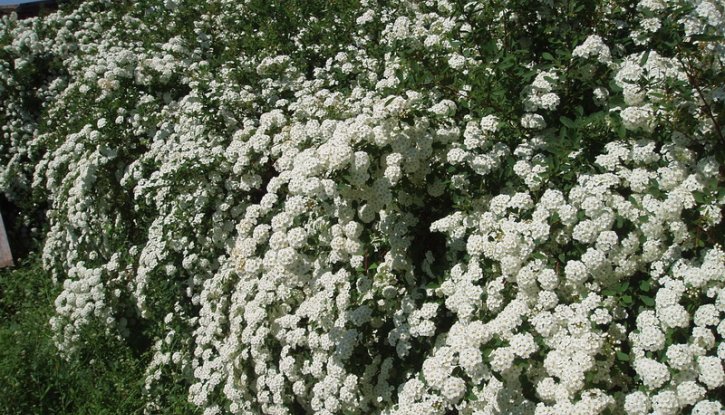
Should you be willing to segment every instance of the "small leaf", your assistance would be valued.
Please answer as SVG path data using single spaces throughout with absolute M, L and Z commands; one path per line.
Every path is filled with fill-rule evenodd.
M 647 292 L 651 289 L 651 283 L 648 281 L 642 281 L 639 286 L 640 290 Z
M 552 53 L 545 52 L 543 54 L 542 52 L 542 57 L 546 60 L 552 61 L 556 59 L 550 54 Z
M 561 220 L 560 216 L 559 216 L 558 212 L 555 212 L 550 216 L 551 224 L 555 224 L 560 222 Z
M 694 198 L 697 203 L 701 204 L 706 203 L 705 200 L 704 195 L 702 192 L 696 191 L 692 193 Z
M 610 91 L 615 92 L 620 92 L 622 91 L 622 87 L 619 86 L 613 78 L 608 84 Z
M 716 35 L 696 34 L 691 36 L 691 40 L 694 41 L 716 42 L 717 42 L 725 40 L 725 37 Z
M 616 129 L 616 132 L 617 134 L 620 139 L 624 139 L 626 136 L 626 129 L 623 124 L 619 124 Z
M 575 128 L 575 124 L 574 121 L 569 118 L 565 116 L 561 116 L 560 118 L 560 122 L 564 125 L 569 128 Z
M 617 358 L 619 361 L 623 361 L 625 362 L 630 361 L 630 358 L 628 354 L 621 351 L 617 351 L 616 354 Z
M 620 229 L 623 227 L 624 223 L 624 219 L 623 217 L 618 215 L 616 219 L 616 226 L 615 224 L 616 229 Z
M 651 297 L 642 295 L 642 296 L 639 297 L 640 299 L 645 305 L 650 306 L 650 307 L 655 305 L 655 300 Z
M 532 256 L 534 259 L 545 260 L 547 259 L 546 255 L 540 252 L 536 252 L 532 254 Z
M 645 52 L 640 60 L 639 65 L 639 66 L 643 66 L 647 63 L 649 56 L 650 53 L 649 50 Z

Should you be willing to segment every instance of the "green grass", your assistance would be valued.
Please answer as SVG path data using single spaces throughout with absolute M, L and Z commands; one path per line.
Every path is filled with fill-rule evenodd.
M 52 335 L 48 321 L 54 310 L 53 302 L 59 290 L 43 270 L 38 257 L 31 257 L 12 269 L 0 269 L 0 414 L 134 414 L 143 412 L 143 370 L 146 356 L 136 356 L 124 342 L 104 336 L 99 329 L 90 328 L 84 335 L 85 339 L 78 355 L 68 361 L 61 358 L 52 341 Z M 174 408 L 165 408 L 164 413 L 183 413 L 182 408 L 188 405 L 180 395 Z

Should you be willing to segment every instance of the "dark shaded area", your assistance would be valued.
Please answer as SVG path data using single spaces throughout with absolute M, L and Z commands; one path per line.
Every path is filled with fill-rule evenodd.
M 16 263 L 27 257 L 31 252 L 36 251 L 39 247 L 38 241 L 34 237 L 30 227 L 23 223 L 21 219 L 22 211 L 18 206 L 8 200 L 5 195 L 0 194 L 0 213 L 3 219 L 12 255 Z M 38 224 L 45 223 L 44 216 L 45 209 L 37 209 L 32 214 L 31 221 Z
M 59 289 L 45 275 L 37 256 L 30 256 L 26 260 L 18 261 L 18 268 L 0 270 L 0 377 L 2 384 L 0 391 L 0 414 L 122 414 L 141 413 L 143 404 L 142 396 L 143 362 L 133 358 L 126 346 L 114 339 L 108 340 L 99 336 L 97 329 L 89 329 L 84 332 L 89 344 L 82 347 L 77 357 L 65 361 L 57 354 L 48 321 L 53 312 L 53 301 Z M 113 413 L 107 408 L 114 408 Z
M 68 0 L 42 0 L 38 1 L 14 5 L 0 6 L 0 15 L 8 15 L 15 11 L 19 19 L 22 19 L 39 16 L 44 16 L 57 10 L 61 4 L 68 3 Z

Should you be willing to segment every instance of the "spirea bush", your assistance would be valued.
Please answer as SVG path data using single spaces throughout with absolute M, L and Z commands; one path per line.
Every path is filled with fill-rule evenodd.
M 147 413 L 163 412 L 167 388 L 186 386 L 189 400 L 206 414 L 633 414 L 722 414 L 725 389 L 725 260 L 723 212 L 725 201 L 725 6 L 710 0 L 448 2 L 444 1 L 155 1 L 118 2 L 91 0 L 41 18 L 4 17 L 0 26 L 0 116 L 2 123 L 0 190 L 22 210 L 43 240 L 43 264 L 62 288 L 51 323 L 60 353 L 72 356 L 90 324 L 104 324 L 108 335 L 150 351 L 145 383 Z M 46 211 L 47 223 L 31 222 L 37 211 Z

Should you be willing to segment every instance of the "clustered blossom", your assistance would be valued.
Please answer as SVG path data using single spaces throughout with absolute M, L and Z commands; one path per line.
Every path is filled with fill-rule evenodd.
M 573 50 L 572 55 L 574 57 L 586 58 L 595 57 L 598 62 L 605 64 L 611 63 L 611 55 L 609 47 L 605 44 L 600 36 L 596 35 L 590 35 L 584 42 Z
M 556 109 L 560 102 L 560 98 L 554 91 L 557 86 L 559 76 L 554 71 L 545 71 L 538 74 L 531 85 L 524 89 L 525 98 L 524 99 L 524 105 L 526 110 L 532 112 L 541 109 L 552 111 Z
M 711 109 L 722 109 L 723 86 L 694 82 L 693 64 L 708 74 L 723 73 L 723 46 L 703 39 L 723 33 L 725 10 L 713 1 L 693 1 L 678 18 L 678 35 L 697 55 L 663 49 L 656 35 L 671 26 L 672 2 L 641 0 L 636 6 L 600 3 L 581 13 L 551 2 L 532 3 L 525 13 L 499 6 L 426 1 L 384 5 L 364 0 L 326 15 L 305 8 L 285 10 L 295 29 L 268 22 L 279 10 L 253 2 L 154 0 L 115 7 L 107 1 L 95 0 L 41 18 L 0 20 L 0 119 L 2 123 L 0 190 L 11 201 L 30 210 L 46 205 L 47 233 L 43 235 L 43 265 L 62 287 L 51 323 L 60 352 L 71 355 L 96 322 L 110 335 L 128 339 L 145 325 L 153 344 L 144 384 L 148 414 L 164 410 L 164 382 L 187 386 L 189 401 L 207 415 L 289 413 L 415 415 L 518 413 L 529 414 L 720 414 L 725 376 L 725 250 L 722 237 L 723 189 L 722 126 Z M 518 49 L 522 43 L 544 43 L 557 32 L 538 31 L 573 13 L 597 15 L 595 34 L 567 35 L 565 50 Z M 42 75 L 34 72 L 39 63 L 62 70 Z

